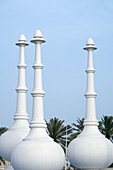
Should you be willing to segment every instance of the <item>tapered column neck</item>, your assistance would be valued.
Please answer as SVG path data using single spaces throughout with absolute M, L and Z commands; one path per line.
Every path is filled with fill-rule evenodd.
M 97 49 L 96 48 L 94 45 L 94 43 L 92 39 L 90 37 L 87 42 L 85 48 L 84 46 L 84 50 L 87 50 L 88 52 L 88 65 L 86 70 L 87 76 L 87 86 L 85 95 L 86 99 L 86 117 L 84 123 L 85 127 L 87 125 L 98 125 L 98 123 L 96 117 L 95 99 L 95 98 L 97 95 L 94 90 L 94 75 L 95 69 L 93 67 L 93 50 Z
M 18 66 L 17 66 L 19 70 L 18 75 L 19 73 L 18 78 L 18 85 L 16 89 L 17 93 L 17 103 L 16 112 L 14 116 L 14 121 L 15 119 L 14 126 L 12 127 L 22 126 L 21 123 L 19 123 L 24 121 L 24 125 L 23 126 L 28 126 L 27 119 L 28 121 L 28 115 L 26 111 L 26 93 L 28 90 L 26 86 L 25 79 L 25 71 L 26 67 L 27 67 L 25 63 L 25 59 L 24 50 L 25 46 L 29 45 L 26 41 L 26 39 L 24 35 L 22 34 L 19 38 L 18 42 L 15 44 L 20 47 L 20 51 L 19 62 Z
M 31 93 L 33 97 L 33 107 L 32 120 L 30 124 L 30 126 L 31 128 L 36 127 L 34 128 L 38 127 L 45 128 L 46 126 L 45 119 L 44 121 L 43 105 L 43 97 L 45 94 L 44 90 L 43 92 L 42 83 L 42 70 L 40 70 L 44 67 L 43 66 L 41 62 L 41 46 L 40 48 L 41 43 L 44 43 L 45 41 L 42 36 L 41 32 L 38 30 L 37 30 L 34 35 L 34 38 L 30 41 L 33 43 L 35 43 L 35 62 L 33 66 L 34 70 L 34 87 L 32 93 Z

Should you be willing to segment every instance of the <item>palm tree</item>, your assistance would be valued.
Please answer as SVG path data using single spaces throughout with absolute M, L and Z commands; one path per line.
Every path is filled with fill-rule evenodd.
M 113 116 L 103 116 L 101 119 L 101 121 L 99 121 L 99 129 L 101 133 L 105 135 L 105 137 L 112 141 L 113 143 Z M 113 162 L 112 164 L 108 167 L 113 167 Z
M 113 142 L 113 116 L 104 116 L 100 119 L 102 120 L 98 123 L 100 124 L 99 129 L 100 130 L 102 134 L 104 134 L 106 138 L 107 138 Z
M 0 166 L 2 161 L 3 164 L 5 164 L 5 160 L 0 156 Z
M 72 123 L 74 132 L 71 134 L 70 133 L 69 140 L 71 141 L 79 135 L 82 131 L 84 127 L 83 125 L 84 121 L 84 118 L 80 119 L 81 118 L 77 118 L 77 123 L 79 124 Z
M 1 127 L 0 130 L 0 136 L 5 132 L 7 131 L 7 128 L 5 127 Z M 5 160 L 0 156 L 0 161 L 4 164 L 5 164 Z
M 7 131 L 7 128 L 5 127 L 1 127 L 0 130 L 0 136 L 5 132 Z
M 54 139 L 54 141 L 60 144 L 65 151 L 66 145 L 66 134 L 68 135 L 73 132 L 71 131 L 73 130 L 71 126 L 69 125 L 65 126 L 64 124 L 64 120 L 59 120 L 58 118 L 54 117 L 55 118 L 51 118 L 49 121 L 48 123 L 47 121 L 47 132 L 50 137 Z M 69 140 L 67 140 L 67 144 L 69 144 Z

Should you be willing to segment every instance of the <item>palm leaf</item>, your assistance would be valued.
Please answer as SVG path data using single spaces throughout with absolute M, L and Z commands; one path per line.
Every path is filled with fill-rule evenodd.
M 47 121 L 47 131 L 48 135 L 54 139 L 54 141 L 60 144 L 65 151 L 66 144 L 66 134 L 68 135 L 72 133 L 73 129 L 72 126 L 69 125 L 65 126 L 64 124 L 64 120 L 61 120 L 55 117 L 53 119 L 52 117 L 49 121 L 48 123 Z M 67 142 L 68 143 L 69 143 L 69 139 Z

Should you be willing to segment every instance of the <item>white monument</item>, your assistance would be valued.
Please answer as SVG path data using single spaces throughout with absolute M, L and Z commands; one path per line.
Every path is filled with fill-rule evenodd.
M 71 164 L 77 168 L 82 169 L 87 169 L 100 168 L 100 169 L 108 167 L 113 161 L 113 144 L 106 138 L 102 135 L 98 129 L 98 122 L 96 118 L 95 99 L 96 95 L 97 95 L 94 90 L 94 77 L 93 75 L 95 71 L 93 67 L 93 58 L 92 51 L 96 49 L 96 48 L 92 39 L 90 38 L 89 38 L 84 49 L 88 51 L 88 68 L 86 69 L 87 77 L 87 89 L 85 94 L 86 100 L 86 117 L 84 123 L 84 128 L 81 134 L 69 144 L 68 149 L 68 158 Z
M 18 45 L 20 48 L 20 58 L 18 66 L 19 72 L 18 87 L 16 88 L 17 94 L 17 105 L 16 112 L 14 116 L 14 123 L 12 127 L 10 129 L 0 136 L 0 155 L 5 159 L 9 161 L 10 161 L 10 156 L 12 152 L 12 151 L 17 144 L 21 142 L 23 138 L 24 138 L 28 135 L 29 131 L 28 116 L 27 112 L 26 111 L 26 95 L 27 89 L 25 83 L 25 68 L 27 67 L 25 63 L 24 48 L 24 47 L 28 45 L 28 44 L 24 35 L 22 34 L 19 38 L 17 43 L 15 44 Z
M 32 93 L 31 93 L 33 97 L 33 109 L 32 120 L 30 124 L 30 132 L 26 138 L 19 144 L 17 145 L 12 153 L 11 158 L 11 162 L 15 170 L 26 170 L 30 169 L 35 170 L 61 170 L 65 162 L 65 157 L 64 152 L 60 145 L 53 141 L 53 139 L 49 137 L 46 131 L 46 124 L 44 119 L 43 108 L 43 97 L 45 93 L 42 88 L 42 73 L 41 68 L 42 70 L 43 66 L 41 63 L 41 52 L 40 45 L 45 42 L 41 33 L 38 29 L 34 34 L 34 38 L 30 41 L 35 44 L 36 48 L 35 49 L 35 62 L 33 66 L 34 70 L 34 87 Z

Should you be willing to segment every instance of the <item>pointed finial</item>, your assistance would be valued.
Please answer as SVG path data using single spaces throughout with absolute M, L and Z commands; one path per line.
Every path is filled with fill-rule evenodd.
M 42 33 L 41 34 L 40 30 L 36 30 L 36 32 L 35 32 L 33 37 L 36 38 L 43 38 Z
M 24 34 L 21 34 L 18 40 L 18 41 L 22 41 L 26 42 L 26 38 Z
M 86 46 L 82 49 L 87 50 L 92 49 L 93 50 L 97 49 L 95 45 L 94 47 L 94 40 L 93 42 L 92 38 L 89 38 L 86 43 Z
M 26 43 L 26 38 L 24 34 L 21 34 L 18 39 L 18 43 L 17 41 L 16 45 L 21 46 L 22 45 L 26 46 L 30 44 L 27 42 Z
M 86 43 L 86 45 L 94 45 L 94 40 L 93 42 L 92 38 L 89 38 Z
M 45 42 L 45 38 L 44 40 L 41 32 L 40 31 L 40 30 L 36 30 L 34 34 L 33 39 L 30 41 L 33 43 L 38 43 L 36 42 L 43 43 Z

